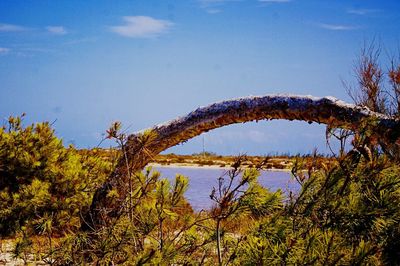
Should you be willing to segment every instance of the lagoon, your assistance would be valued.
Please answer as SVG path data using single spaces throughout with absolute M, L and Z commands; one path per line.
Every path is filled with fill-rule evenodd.
M 176 174 L 181 174 L 189 178 L 189 187 L 185 194 L 185 196 L 193 208 L 193 209 L 197 211 L 210 209 L 213 205 L 213 201 L 209 197 L 213 187 L 218 187 L 218 178 L 225 174 L 229 169 L 218 168 L 198 167 L 166 167 L 158 166 L 153 168 L 161 173 L 161 178 L 167 178 L 172 182 L 174 179 Z M 291 191 L 298 191 L 300 187 L 289 171 L 278 171 L 268 170 L 266 171 L 261 171 L 258 180 L 259 183 L 272 191 L 280 189 L 287 194 Z

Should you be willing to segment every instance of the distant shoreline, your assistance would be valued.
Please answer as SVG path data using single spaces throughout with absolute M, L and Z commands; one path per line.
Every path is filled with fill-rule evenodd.
M 231 169 L 231 166 L 237 162 L 238 156 L 224 156 L 207 152 L 202 154 L 182 155 L 170 153 L 171 154 L 157 154 L 148 165 L 153 167 L 174 168 L 212 169 L 223 169 L 227 170 Z M 296 160 L 300 160 L 301 167 L 310 167 L 314 168 L 323 163 L 327 164 L 331 163 L 332 158 L 321 156 L 323 155 L 311 155 L 293 156 L 287 155 L 265 156 L 250 156 L 246 155 L 241 157 L 240 164 L 241 169 L 252 168 L 256 168 L 263 171 L 284 172 L 290 172 L 294 166 L 298 164 Z M 94 154 L 110 161 L 115 160 L 118 156 L 119 151 L 116 149 L 107 149 L 95 148 L 97 149 L 85 150 L 80 150 L 81 153 L 86 154 L 84 153 Z
M 150 163 L 146 166 L 148 166 L 156 168 L 183 168 L 202 169 L 223 169 L 228 170 L 232 168 L 230 166 L 210 165 L 202 165 L 183 163 L 174 163 L 166 164 L 154 163 Z M 291 170 L 289 169 L 268 168 L 267 168 L 263 169 L 260 170 L 264 171 L 283 172 L 291 172 Z

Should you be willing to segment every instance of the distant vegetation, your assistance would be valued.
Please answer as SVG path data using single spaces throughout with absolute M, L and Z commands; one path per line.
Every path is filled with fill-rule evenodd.
M 257 183 L 258 171 L 264 166 L 278 168 L 271 158 L 252 157 L 222 158 L 214 154 L 195 156 L 197 163 L 229 164 L 231 168 L 227 175 L 218 179 L 218 185 L 209 194 L 215 204 L 212 210 L 195 213 L 183 195 L 190 183 L 189 178 L 177 174 L 174 183 L 162 178 L 158 172 L 149 170 L 133 173 L 127 186 L 129 193 L 122 206 L 122 212 L 114 214 L 113 223 L 89 230 L 82 230 L 86 221 L 84 215 L 90 206 L 94 192 L 113 171 L 117 159 L 124 155 L 121 151 L 96 149 L 78 151 L 73 146 L 65 147 L 47 122 L 23 127 L 21 117 L 11 117 L 0 130 L 0 234 L 2 238 L 10 238 L 13 243 L 13 255 L 26 262 L 34 260 L 54 265 L 225 265 L 400 265 L 400 155 L 397 143 L 384 143 L 370 132 L 370 127 L 375 121 L 366 121 L 364 126 L 353 132 L 328 128 L 327 135 L 330 140 L 337 139 L 341 145 L 334 158 L 327 160 L 317 156 L 290 158 L 291 169 L 294 177 L 302 186 L 301 192 L 284 196 L 281 191 L 272 192 Z M 400 66 L 393 64 L 387 73 L 378 66 L 376 50 L 367 49 L 362 52 L 358 74 L 356 103 L 397 118 L 400 110 Z M 193 157 L 166 155 L 154 159 L 161 163 L 173 163 Z M 118 141 L 123 139 L 115 125 L 110 135 Z M 107 195 L 108 201 L 118 197 L 118 191 L 112 190 Z M 392 101 L 384 97 L 383 88 L 391 89 Z M 350 151 L 345 147 L 352 138 Z M 383 76 L 389 81 L 385 88 Z
M 310 164 L 318 160 L 320 165 L 323 161 L 328 164 L 331 158 L 316 154 L 294 155 L 288 155 L 265 156 L 243 156 L 243 159 L 241 163 L 241 167 L 246 168 L 269 169 L 282 170 L 280 169 L 291 170 L 294 163 L 300 158 L 307 161 Z M 237 158 L 237 156 L 222 156 L 215 153 L 207 153 L 204 155 L 200 154 L 184 155 L 169 154 L 159 155 L 155 157 L 153 162 L 162 165 L 191 166 L 208 166 L 231 167 Z
M 242 155 L 241 168 L 254 168 L 266 170 L 266 169 L 285 170 L 292 170 L 293 164 L 300 158 L 308 164 L 315 164 L 318 160 L 317 164 L 319 165 L 323 162 L 327 165 L 332 160 L 332 156 L 328 156 L 314 152 L 309 154 L 298 154 L 294 155 L 286 154 L 279 154 L 260 156 Z M 237 156 L 226 156 L 218 155 L 213 152 L 205 152 L 205 154 L 201 153 L 195 153 L 191 155 L 181 155 L 172 153 L 156 155 L 153 159 L 152 163 L 164 166 L 174 166 L 178 167 L 185 166 L 213 166 L 229 168 L 234 164 L 237 159 Z M 90 150 L 85 149 L 77 150 L 78 154 L 83 154 L 102 157 L 104 159 L 115 162 L 118 155 L 118 149 L 111 149 L 95 148 Z

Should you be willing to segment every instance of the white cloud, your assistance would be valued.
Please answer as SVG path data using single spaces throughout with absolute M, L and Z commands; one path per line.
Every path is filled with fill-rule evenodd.
M 347 13 L 357 15 L 366 15 L 379 12 L 381 10 L 375 9 L 349 9 L 348 8 Z
M 8 48 L 0 47 L 0 55 L 4 55 L 9 53 L 10 51 L 10 49 Z
M 221 12 L 221 10 L 219 9 L 206 9 L 206 12 L 210 14 L 216 14 Z
M 359 28 L 357 27 L 348 25 L 334 24 L 318 23 L 317 26 L 324 29 L 335 31 L 344 31 L 355 30 Z
M 0 22 L 0 32 L 18 32 L 27 30 L 27 28 L 22 26 L 10 24 L 1 24 Z
M 124 16 L 123 19 L 125 23 L 124 25 L 110 27 L 111 31 L 125 37 L 138 38 L 144 38 L 155 37 L 159 35 L 168 31 L 173 25 L 173 23 L 167 20 L 161 20 L 146 16 Z
M 0 23 L 0 32 L 19 32 L 36 30 L 38 29 L 32 28 L 31 28 L 13 24 Z M 63 35 L 67 34 L 67 30 L 64 27 L 60 26 L 48 26 L 44 28 L 48 32 L 57 35 Z
M 222 11 L 222 6 L 228 3 L 236 2 L 240 2 L 244 0 L 198 0 L 198 2 L 201 8 L 205 10 L 208 14 L 214 14 L 221 13 Z
M 213 5 L 218 5 L 229 2 L 234 2 L 243 1 L 241 0 L 199 0 L 200 3 L 202 7 L 205 7 Z
M 62 26 L 47 26 L 46 29 L 48 32 L 56 35 L 63 35 L 67 34 L 67 30 Z
M 259 2 L 268 3 L 287 3 L 293 1 L 291 0 L 259 0 Z

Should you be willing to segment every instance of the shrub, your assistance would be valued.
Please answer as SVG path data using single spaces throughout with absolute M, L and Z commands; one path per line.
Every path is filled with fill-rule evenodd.
M 73 146 L 64 147 L 62 141 L 54 135 L 54 131 L 48 123 L 40 123 L 23 128 L 21 117 L 10 117 L 7 126 L 0 127 L 0 235 L 11 235 L 24 226 L 31 232 L 40 233 L 42 224 L 50 218 L 53 234 L 62 234 L 70 230 L 75 230 L 80 227 L 80 213 L 88 208 L 93 194 L 97 186 L 103 182 L 110 172 L 110 163 L 98 157 L 86 155 L 80 155 Z

